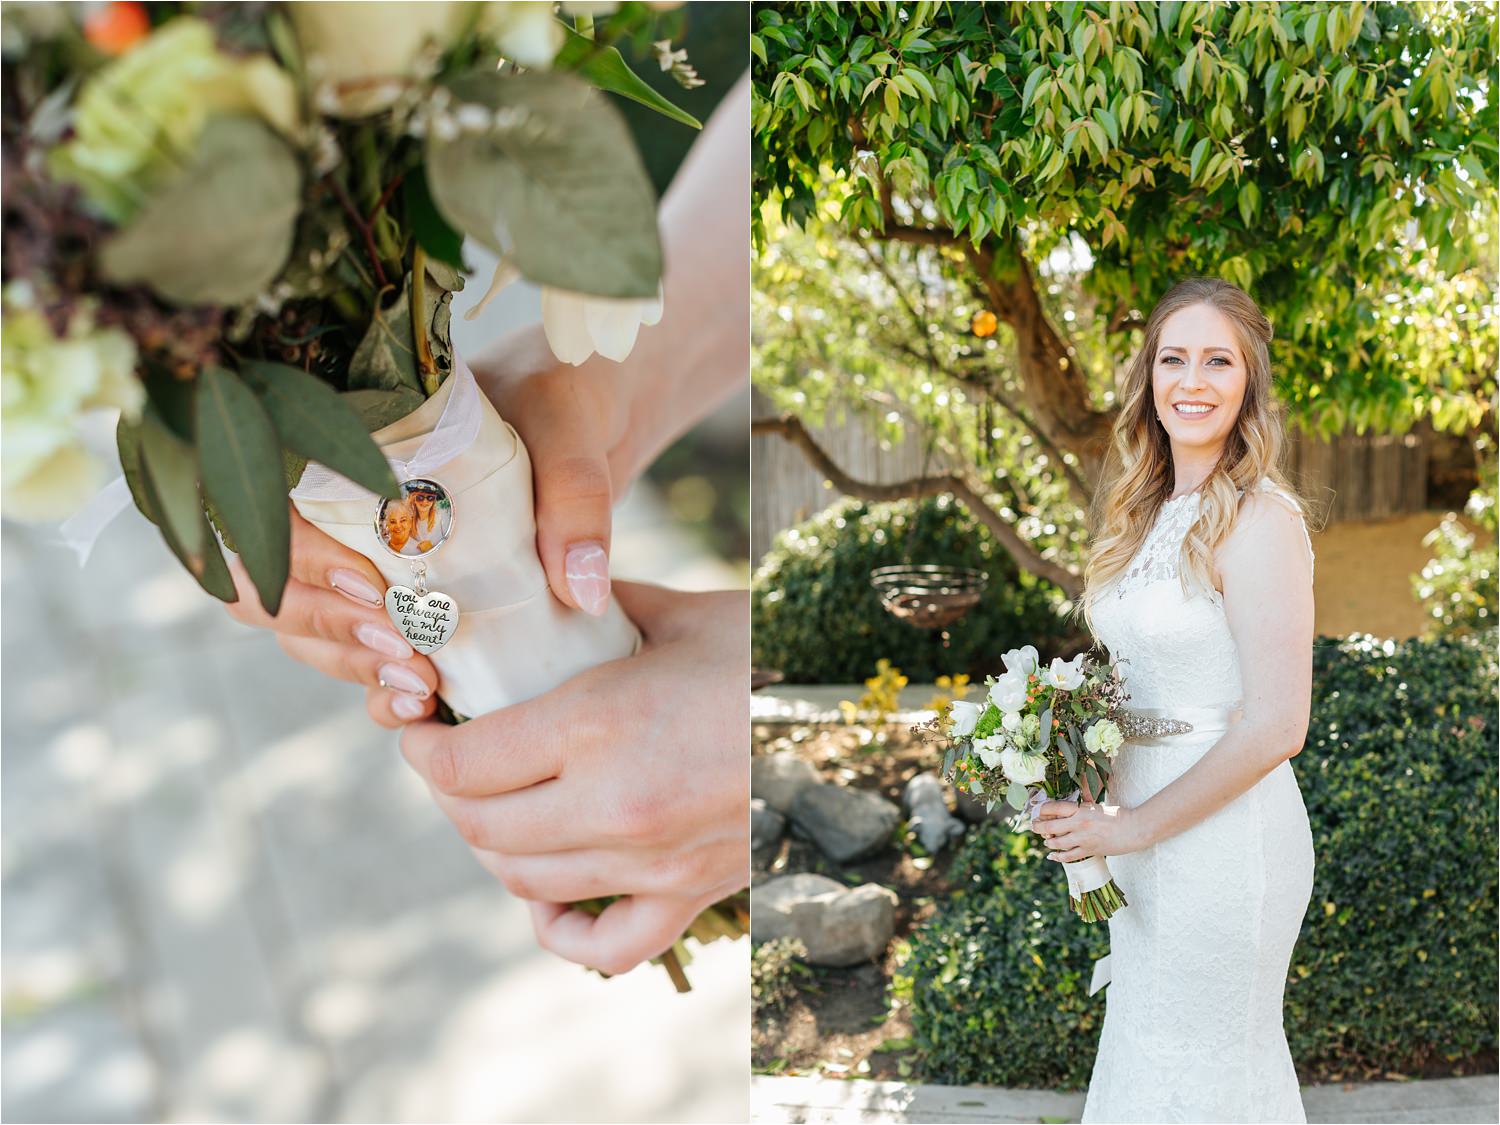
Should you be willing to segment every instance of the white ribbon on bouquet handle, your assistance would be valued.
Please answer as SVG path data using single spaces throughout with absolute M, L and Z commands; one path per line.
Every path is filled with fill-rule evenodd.
M 1071 897 L 1078 900 L 1086 892 L 1104 887 L 1112 877 L 1104 857 L 1091 856 L 1086 858 L 1061 864 L 1067 878 Z M 1065 802 L 1080 803 L 1082 794 L 1077 790 L 1065 797 L 1051 797 L 1039 788 L 1031 791 L 1021 813 L 1027 820 L 1029 825 L 1034 823 L 1037 809 L 1044 803 L 1055 800 Z
M 452 378 L 454 384 L 438 423 L 412 458 L 406 461 L 387 459 L 399 481 L 428 476 L 466 451 L 476 440 L 482 419 L 481 392 L 468 365 L 456 355 L 457 366 Z M 86 565 L 97 539 L 112 522 L 132 504 L 132 494 L 123 472 L 108 482 L 80 511 L 57 527 L 61 542 L 74 551 L 80 567 Z M 296 498 L 316 500 L 343 500 L 374 496 L 368 490 L 316 462 L 309 462 L 297 487 L 290 494 Z
M 438 422 L 412 457 L 405 461 L 394 458 L 387 459 L 398 482 L 429 476 L 467 451 L 477 438 L 483 417 L 481 392 L 471 370 L 461 357 L 455 355 L 456 367 L 451 378 L 453 385 Z M 290 494 L 293 499 L 325 501 L 349 500 L 375 496 L 369 490 L 316 462 L 309 461 L 298 484 Z
M 1070 897 L 1076 900 L 1089 891 L 1101 888 L 1111 881 L 1112 874 L 1104 857 L 1090 856 L 1081 860 L 1061 863 L 1068 883 Z M 1029 823 L 1034 822 L 1037 809 L 1045 802 L 1053 800 L 1079 803 L 1083 794 L 1078 790 L 1064 797 L 1051 797 L 1041 789 L 1031 791 L 1021 813 Z M 1094 963 L 1088 995 L 1093 996 L 1111 981 L 1110 958 L 1107 954 Z

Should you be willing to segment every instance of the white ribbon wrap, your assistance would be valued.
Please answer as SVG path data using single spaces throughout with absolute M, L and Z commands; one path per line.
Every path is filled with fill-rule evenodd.
M 451 595 L 461 612 L 454 637 L 430 657 L 440 674 L 439 694 L 455 711 L 470 718 L 541 694 L 589 668 L 636 652 L 641 635 L 613 597 L 603 616 L 595 617 L 564 605 L 552 595 L 536 549 L 531 466 L 525 446 L 480 390 L 461 359 L 454 373 L 420 409 L 372 435 L 400 480 L 424 476 L 444 486 L 453 502 L 453 527 L 448 541 L 426 558 L 428 588 Z M 374 528 L 378 497 L 322 466 L 310 464 L 290 497 L 302 516 L 333 538 L 370 559 L 389 585 L 412 585 L 411 560 L 390 554 L 379 542 Z

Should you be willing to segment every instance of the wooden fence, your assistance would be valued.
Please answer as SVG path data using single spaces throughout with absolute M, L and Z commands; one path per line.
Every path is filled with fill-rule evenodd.
M 1316 524 L 1384 518 L 1428 508 L 1428 441 L 1419 431 L 1404 435 L 1342 434 L 1327 442 L 1292 431 L 1285 466 L 1290 478 L 1310 503 Z M 758 435 L 752 439 L 752 560 L 760 560 L 777 534 L 831 504 L 838 496 L 797 449 L 778 435 Z M 821 446 L 857 479 L 887 483 L 947 468 L 938 454 L 925 465 L 922 443 L 911 439 L 884 449 L 861 420 L 852 416 L 842 423 L 811 429 Z M 752 417 L 764 417 L 774 412 L 758 391 L 753 398 Z

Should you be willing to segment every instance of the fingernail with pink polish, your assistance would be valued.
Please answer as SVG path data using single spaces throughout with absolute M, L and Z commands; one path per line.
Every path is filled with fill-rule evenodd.
M 430 694 L 430 690 L 420 676 L 409 668 L 399 664 L 385 663 L 378 670 L 378 676 L 382 686 L 398 692 L 424 699 Z
M 364 646 L 382 655 L 399 659 L 404 659 L 414 655 L 414 650 L 410 644 L 390 627 L 370 622 L 361 622 L 354 629 L 355 638 Z
M 370 606 L 381 606 L 384 601 L 384 595 L 365 578 L 355 571 L 340 568 L 330 571 L 328 578 L 331 587 L 351 600 Z
M 425 709 L 424 703 L 420 700 L 407 695 L 396 694 L 391 702 L 391 711 L 398 719 L 411 720 L 421 718 Z
M 592 615 L 601 616 L 607 608 L 610 590 L 607 555 L 601 544 L 593 542 L 573 545 L 565 555 L 565 572 L 569 591 L 579 608 Z

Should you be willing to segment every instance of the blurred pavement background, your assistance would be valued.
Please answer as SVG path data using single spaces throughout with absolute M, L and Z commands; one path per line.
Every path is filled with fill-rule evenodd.
M 6 524 L 0 538 L 3 632 L 0 990 L 3 1042 L 0 1116 L 9 1121 L 746 1121 L 748 1114 L 749 944 L 720 942 L 699 952 L 688 971 L 696 991 L 678 997 L 661 969 L 648 966 L 609 982 L 537 949 L 525 907 L 482 871 L 399 755 L 395 737 L 366 719 L 362 689 L 327 680 L 287 659 L 271 635 L 238 625 L 183 572 L 145 520 L 132 509 L 106 530 L 84 570 L 49 530 Z M 617 510 L 613 571 L 688 590 L 744 586 L 748 560 L 713 552 L 695 520 L 674 520 L 669 492 L 643 479 Z M 748 476 L 748 390 L 679 445 L 713 452 L 714 505 L 736 503 L 724 481 Z M 462 351 L 536 316 L 536 293 L 517 285 L 475 322 L 454 321 Z M 724 476 L 737 455 L 746 472 Z

